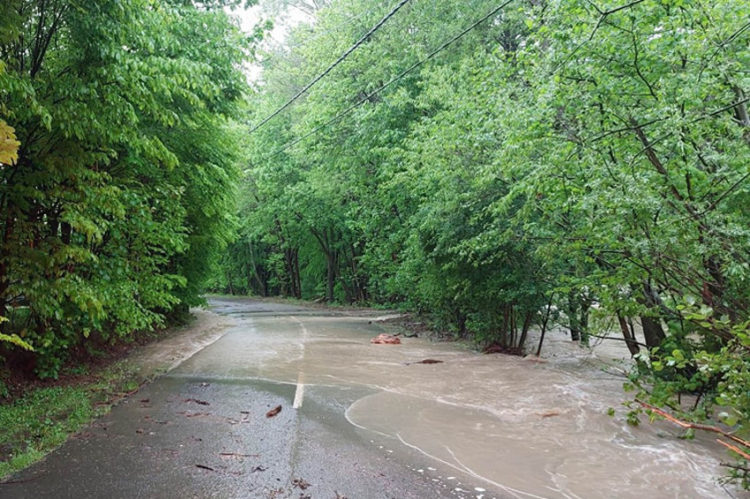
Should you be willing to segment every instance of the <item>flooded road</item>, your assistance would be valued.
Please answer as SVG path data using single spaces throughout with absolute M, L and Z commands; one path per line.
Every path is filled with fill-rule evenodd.
M 618 357 L 620 350 L 610 345 L 595 355 L 572 345 L 562 336 L 549 338 L 547 363 L 500 355 L 482 355 L 453 344 L 404 337 L 402 345 L 371 345 L 369 339 L 384 331 L 375 312 L 337 312 L 241 299 L 214 299 L 211 308 L 232 323 L 224 335 L 113 410 L 111 414 L 42 462 L 0 489 L 0 495 L 11 497 L 222 497 L 404 498 L 460 497 L 473 498 L 732 497 L 717 481 L 724 452 L 704 437 L 705 443 L 678 440 L 679 431 L 665 423 L 632 427 L 626 424 L 622 378 L 602 371 L 603 360 Z M 280 404 L 283 408 L 277 417 L 267 419 L 264 412 Z M 441 363 L 420 364 L 426 358 Z

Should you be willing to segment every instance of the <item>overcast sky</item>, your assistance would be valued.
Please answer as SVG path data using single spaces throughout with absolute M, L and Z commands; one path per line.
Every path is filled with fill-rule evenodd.
M 274 27 L 267 39 L 272 44 L 284 45 L 290 29 L 295 26 L 303 22 L 311 22 L 311 18 L 299 10 L 291 8 L 278 17 L 273 19 L 274 23 Z M 269 17 L 268 14 L 263 14 L 263 9 L 261 5 L 256 5 L 248 9 L 238 9 L 229 12 L 233 15 L 239 18 L 241 27 L 246 33 L 251 33 L 258 22 Z M 262 70 L 259 64 L 250 64 L 247 69 L 248 79 L 251 81 L 258 81 L 261 75 Z M 264 2 L 261 0 L 260 4 Z

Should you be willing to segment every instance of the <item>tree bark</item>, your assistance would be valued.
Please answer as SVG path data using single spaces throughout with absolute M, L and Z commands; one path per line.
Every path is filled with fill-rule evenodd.
M 542 324 L 541 334 L 537 350 L 536 351 L 536 356 L 539 358 L 542 347 L 544 339 L 551 310 L 554 294 L 552 294 L 549 299 Z
M 632 356 L 640 353 L 640 348 L 635 338 L 635 336 L 632 330 L 623 316 L 617 313 L 617 317 L 619 325 L 627 346 Z
M 640 318 L 643 329 L 645 341 L 648 348 L 653 348 L 659 346 L 666 337 L 666 335 L 659 321 L 647 316 L 641 316 Z
M 331 251 L 326 254 L 327 268 L 327 287 L 326 298 L 329 303 L 334 301 L 334 290 L 336 275 L 336 262 L 335 253 Z

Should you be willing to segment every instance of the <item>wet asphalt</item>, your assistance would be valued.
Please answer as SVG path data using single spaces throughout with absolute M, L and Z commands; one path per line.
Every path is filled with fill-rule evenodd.
M 423 455 L 377 433 L 353 426 L 345 417 L 345 411 L 356 401 L 376 391 L 364 385 L 306 385 L 303 405 L 292 408 L 298 388 L 295 384 L 233 374 L 245 371 L 241 355 L 227 357 L 226 351 L 253 347 L 249 328 L 256 330 L 291 315 L 304 324 L 306 317 L 337 316 L 335 312 L 259 301 L 226 299 L 212 301 L 213 311 L 233 318 L 235 324 L 216 343 L 201 350 L 190 359 L 132 395 L 36 465 L 11 478 L 9 483 L 0 485 L 0 498 L 275 498 L 408 498 L 477 497 L 475 493 L 465 494 L 456 491 L 458 482 L 445 482 L 439 469 L 428 467 Z M 365 339 L 380 331 L 378 327 L 362 321 L 362 334 Z M 268 411 L 280 406 L 281 412 L 268 418 Z M 479 497 L 502 497 L 493 492 Z

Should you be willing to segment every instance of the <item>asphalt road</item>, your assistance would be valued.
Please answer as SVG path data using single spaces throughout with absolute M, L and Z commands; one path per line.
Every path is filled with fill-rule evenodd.
M 213 497 L 224 498 L 411 498 L 499 496 L 482 494 L 487 484 L 467 485 L 450 469 L 440 472 L 418 452 L 378 433 L 354 426 L 346 419 L 346 410 L 356 401 L 377 392 L 377 388 L 355 383 L 304 384 L 306 345 L 318 341 L 336 344 L 335 330 L 347 329 L 348 337 L 340 341 L 357 342 L 369 348 L 369 339 L 382 330 L 371 323 L 372 317 L 359 317 L 266 302 L 243 300 L 215 300 L 213 311 L 232 317 L 234 324 L 220 339 L 118 405 L 112 411 L 42 461 L 0 487 L 0 497 L 25 498 Z M 275 417 L 266 417 L 269 410 L 281 406 L 281 410 Z M 338 362 L 336 358 L 322 359 L 322 364 Z
M 352 498 L 560 498 L 741 497 L 718 482 L 725 453 L 709 436 L 697 435 L 695 441 L 680 440 L 681 430 L 667 423 L 628 425 L 621 376 L 601 369 L 628 354 L 621 342 L 608 342 L 588 351 L 571 342 L 565 332 L 550 332 L 545 343 L 546 360 L 499 355 L 481 355 L 453 343 L 434 343 L 420 338 L 405 338 L 400 345 L 372 345 L 369 340 L 384 330 L 377 311 L 315 309 L 255 300 L 223 298 L 210 302 L 219 322 L 230 324 L 213 343 L 199 343 L 199 351 L 123 402 L 41 462 L 0 486 L 0 496 L 15 498 Z M 276 407 L 282 408 L 274 417 L 265 416 Z

